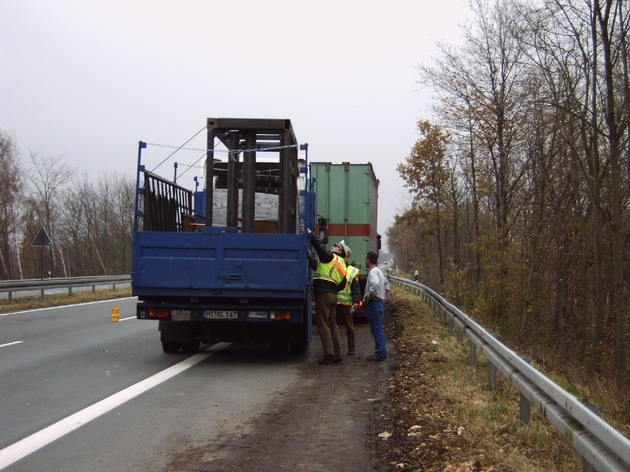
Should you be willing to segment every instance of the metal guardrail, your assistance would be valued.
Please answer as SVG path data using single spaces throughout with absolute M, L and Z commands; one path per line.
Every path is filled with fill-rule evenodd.
M 0 281 L 0 293 L 8 293 L 8 299 L 12 300 L 14 294 L 19 292 L 34 291 L 39 291 L 41 296 L 44 297 L 47 290 L 66 288 L 71 295 L 73 288 L 86 287 L 92 286 L 92 291 L 95 291 L 97 286 L 111 286 L 115 289 L 117 284 L 126 284 L 131 282 L 131 275 L 119 275 L 117 276 L 105 276 L 77 277 L 57 278 L 18 280 Z
M 630 471 L 630 440 L 624 436 L 599 417 L 587 406 L 528 364 L 526 360 L 505 346 L 472 319 L 433 290 L 419 283 L 390 275 L 391 284 L 408 288 L 422 297 L 438 315 L 442 321 L 448 323 L 451 334 L 457 328 L 459 341 L 463 342 L 464 335 L 470 340 L 470 363 L 476 362 L 476 352 L 478 348 L 488 359 L 490 368 L 490 381 L 496 386 L 496 369 L 500 370 L 521 394 L 521 421 L 525 424 L 529 422 L 530 404 L 534 405 L 574 447 L 583 457 L 583 471 Z

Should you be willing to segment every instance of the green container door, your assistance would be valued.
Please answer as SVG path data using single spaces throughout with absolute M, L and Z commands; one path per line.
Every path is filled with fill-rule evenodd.
M 339 164 L 311 162 L 311 175 L 314 179 L 316 215 L 327 218 L 328 222 L 329 246 L 343 239 L 353 252 L 349 262 L 355 261 L 357 267 L 361 266 L 361 273 L 365 273 L 364 256 L 369 251 L 377 252 L 377 222 L 378 182 L 374 174 L 371 164 L 357 164 L 343 163 Z

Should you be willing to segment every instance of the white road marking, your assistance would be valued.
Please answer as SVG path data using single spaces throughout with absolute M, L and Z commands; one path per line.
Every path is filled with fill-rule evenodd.
M 137 297 L 125 297 L 123 298 L 113 299 L 88 302 L 79 303 L 60 306 L 55 306 L 19 311 L 15 312 L 1 313 L 0 317 L 10 316 L 14 315 L 30 313 L 47 310 L 65 308 L 77 306 L 96 304 L 103 303 L 110 303 L 122 300 L 131 300 Z
M 23 341 L 16 341 L 12 342 L 3 344 L 0 344 L 0 348 L 3 347 L 19 344 L 23 343 Z
M 181 373 L 228 346 L 230 343 L 220 343 L 213 346 L 207 351 L 194 355 L 171 367 L 131 386 L 96 403 L 1 450 L 0 451 L 0 471 L 49 444 L 108 412 L 154 387 Z
M 119 319 L 120 322 L 130 320 L 134 319 L 133 320 L 137 319 L 137 317 L 135 316 L 131 316 L 133 317 L 128 317 Z

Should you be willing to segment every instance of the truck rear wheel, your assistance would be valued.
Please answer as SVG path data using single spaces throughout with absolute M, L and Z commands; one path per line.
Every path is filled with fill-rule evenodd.
M 308 342 L 304 339 L 294 339 L 289 341 L 289 352 L 293 354 L 301 354 L 305 353 L 308 349 Z
M 271 341 L 271 349 L 273 353 L 278 354 L 285 354 L 288 352 L 289 348 L 289 344 L 288 340 L 284 339 L 276 339 Z
M 181 346 L 182 352 L 187 353 L 196 353 L 199 351 L 200 345 L 200 341 L 195 339 L 190 341 L 186 343 L 181 343 Z
M 180 353 L 181 343 L 177 342 L 166 341 L 162 341 L 162 347 L 164 352 L 167 353 Z

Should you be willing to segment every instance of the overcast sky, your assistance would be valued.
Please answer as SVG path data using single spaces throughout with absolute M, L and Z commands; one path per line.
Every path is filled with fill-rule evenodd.
M 419 91 L 417 65 L 431 62 L 437 41 L 457 42 L 466 11 L 466 0 L 393 0 L 386 2 L 345 0 L 305 2 L 298 0 L 136 0 L 0 0 L 0 130 L 11 135 L 24 159 L 31 153 L 62 158 L 72 168 L 84 170 L 95 179 L 110 171 L 135 177 L 138 140 L 178 147 L 203 128 L 207 117 L 290 118 L 298 141 L 309 143 L 310 161 L 372 163 L 380 183 L 378 231 L 383 234 L 408 204 L 407 192 L 396 170 L 417 139 L 416 122 L 431 115 L 427 92 Z M 147 167 L 171 152 L 168 148 L 149 147 Z M 190 151 L 176 154 L 177 162 L 193 164 L 200 153 Z M 203 132 L 187 146 L 205 148 Z

